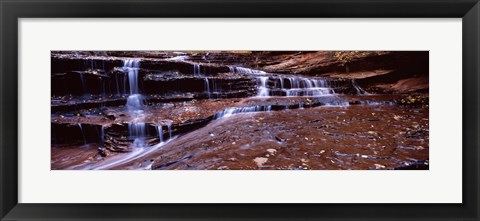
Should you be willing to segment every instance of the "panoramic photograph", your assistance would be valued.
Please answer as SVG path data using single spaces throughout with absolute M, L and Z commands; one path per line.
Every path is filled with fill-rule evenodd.
M 429 170 L 429 51 L 252 51 L 232 50 L 228 51 L 51 51 L 51 170 Z

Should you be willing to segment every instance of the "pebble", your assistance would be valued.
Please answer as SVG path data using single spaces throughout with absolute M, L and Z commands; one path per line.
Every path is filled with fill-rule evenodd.
M 268 158 L 260 157 L 255 158 L 253 161 L 258 165 L 256 166 L 261 166 L 268 161 Z
M 227 170 L 230 168 L 227 166 L 221 166 L 216 169 L 218 170 Z
M 275 155 L 277 151 L 276 149 L 267 149 L 267 150 L 271 155 Z

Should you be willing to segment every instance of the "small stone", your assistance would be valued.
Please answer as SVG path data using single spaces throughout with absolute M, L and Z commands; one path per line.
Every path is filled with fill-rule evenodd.
M 417 150 L 424 150 L 425 148 L 421 146 L 415 146 L 413 147 Z
M 379 164 L 374 164 L 376 169 L 384 169 L 386 166 Z
M 267 150 L 272 156 L 276 154 L 277 150 L 275 149 L 267 149 Z
M 257 165 L 258 166 L 263 166 L 263 164 L 265 164 L 268 160 L 268 158 L 260 157 L 258 157 L 253 160 Z

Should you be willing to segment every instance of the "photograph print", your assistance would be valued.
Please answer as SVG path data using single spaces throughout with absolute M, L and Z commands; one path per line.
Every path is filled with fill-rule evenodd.
M 429 170 L 429 51 L 252 51 L 232 50 L 228 51 L 51 51 L 51 170 Z

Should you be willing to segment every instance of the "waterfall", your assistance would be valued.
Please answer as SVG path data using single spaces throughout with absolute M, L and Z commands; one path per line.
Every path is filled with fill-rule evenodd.
M 208 94 L 208 98 L 211 98 L 211 95 L 210 97 L 211 93 L 209 84 L 209 80 L 208 78 L 204 78 L 204 82 L 205 92 Z
M 302 88 L 323 88 L 328 87 L 327 81 L 322 79 L 312 79 L 301 77 L 287 77 L 287 80 L 288 78 L 290 84 L 290 88 L 294 89 L 295 88 L 297 89 Z M 282 77 L 282 79 L 281 81 L 283 81 L 283 79 Z M 283 84 L 283 82 L 282 82 L 282 86 Z
M 146 145 L 145 141 L 147 136 L 146 123 L 142 122 L 144 117 L 143 110 L 143 98 L 139 91 L 139 86 L 138 75 L 140 64 L 139 60 L 128 59 L 124 61 L 124 67 L 128 72 L 128 78 L 130 90 L 130 94 L 127 99 L 126 107 L 129 112 L 133 113 L 134 118 L 134 122 L 128 123 L 129 140 L 133 140 L 133 147 L 143 147 Z M 157 131 L 161 144 L 164 139 L 162 126 L 157 126 Z M 173 138 L 172 137 L 172 121 L 167 121 L 167 127 L 169 135 L 169 139 Z M 197 63 L 194 67 L 194 73 L 200 75 L 200 67 Z M 208 85 L 208 79 L 206 79 L 207 83 Z
M 179 55 L 181 56 L 177 56 L 165 59 L 165 60 L 174 61 L 183 61 L 189 58 L 189 56 L 183 55 Z
M 141 110 L 142 106 L 143 106 L 143 102 L 142 95 L 138 94 L 131 94 L 127 99 L 127 103 L 126 105 L 129 111 L 132 111 Z
M 106 126 L 102 125 L 100 131 L 100 139 L 102 147 L 104 145 L 105 127 Z
M 201 76 L 200 64 L 195 64 L 193 65 L 194 67 L 194 76 Z
M 269 95 L 269 89 L 267 88 L 267 84 L 269 77 L 259 77 L 258 79 L 258 83 L 261 83 L 256 87 L 258 87 L 258 91 L 257 96 L 260 97 L 268 97 Z
M 283 88 L 284 90 L 284 80 L 283 76 L 280 76 L 279 79 L 280 85 L 282 90 Z
M 123 94 L 127 94 L 127 79 L 125 75 L 124 74 L 122 78 L 123 84 Z
M 114 75 L 116 86 L 116 92 L 117 96 L 120 96 L 120 86 L 119 81 L 118 77 L 119 78 L 118 74 L 116 74 Z
M 86 84 L 85 81 L 84 77 L 84 73 L 79 73 L 80 79 L 82 84 L 83 94 L 86 94 L 87 92 Z
M 95 62 L 92 56 L 91 61 L 91 70 L 94 70 L 95 68 Z
M 78 125 L 80 129 L 82 136 L 84 144 L 85 146 L 87 143 L 87 142 L 84 131 L 82 125 L 83 124 L 78 123 Z
M 328 81 L 324 79 L 319 79 L 300 77 L 295 77 L 291 76 L 287 77 L 283 76 L 277 76 L 279 77 L 273 78 L 274 82 L 274 88 L 277 92 L 284 91 L 279 95 L 286 96 L 314 96 L 331 95 L 336 93 L 329 85 Z M 272 93 L 277 95 L 280 93 Z M 280 85 L 280 87 L 277 86 Z
M 166 121 L 168 133 L 169 133 L 169 139 L 172 139 L 172 123 L 174 122 L 170 121 Z
M 163 129 L 161 125 L 157 126 L 157 131 L 160 143 L 164 142 L 163 141 Z
M 214 119 L 226 118 L 236 114 L 254 112 L 267 112 L 271 111 L 271 106 L 265 106 L 255 105 L 257 106 L 243 107 L 228 108 L 222 111 L 217 113 L 214 115 Z
M 124 60 L 124 64 L 123 68 L 128 71 L 128 79 L 129 83 L 130 95 L 128 96 L 126 106 L 129 112 L 133 113 L 136 120 L 140 119 L 141 121 L 144 116 L 142 112 L 143 100 L 142 96 L 139 92 L 138 79 L 138 75 L 140 64 L 140 60 L 128 59 Z M 128 125 L 129 139 L 133 139 L 133 147 L 141 147 L 145 146 L 146 128 L 144 122 L 129 122 Z
M 130 94 L 137 94 L 139 93 L 138 80 L 138 76 L 140 60 L 128 59 L 124 61 L 124 66 L 122 67 L 128 71 L 129 86 L 130 88 Z
M 134 140 L 133 142 L 133 146 L 136 147 L 141 147 L 145 146 L 146 129 L 146 125 L 145 123 L 141 123 L 133 122 L 128 124 L 129 138 Z
M 367 92 L 362 88 L 360 87 L 354 79 L 353 78 L 351 82 L 352 84 L 352 85 L 355 89 L 358 95 L 369 95 L 371 94 Z
M 231 73 L 249 74 L 266 74 L 266 72 L 265 71 L 257 70 L 241 67 L 235 67 L 229 66 L 229 69 Z
M 257 97 L 280 96 L 318 96 L 335 94 L 335 91 L 329 87 L 327 80 L 323 79 L 314 79 L 302 77 L 295 77 L 275 76 L 269 77 L 263 76 L 257 78 Z M 273 87 L 268 85 L 269 82 L 273 82 Z

